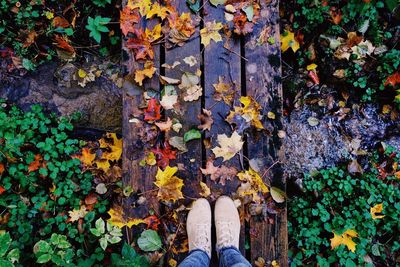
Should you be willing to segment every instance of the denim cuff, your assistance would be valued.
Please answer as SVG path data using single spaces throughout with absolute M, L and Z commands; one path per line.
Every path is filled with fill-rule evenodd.
M 208 252 L 203 251 L 205 250 L 197 249 L 193 249 L 195 250 L 191 250 L 188 255 L 188 256 L 195 252 L 202 252 L 211 262 L 211 259 L 207 253 Z
M 223 247 L 219 249 L 216 249 L 218 256 L 220 256 L 220 254 L 224 251 L 229 249 L 233 249 L 234 250 L 240 254 L 242 253 L 238 250 L 239 249 L 233 246 L 228 246 L 230 247 Z

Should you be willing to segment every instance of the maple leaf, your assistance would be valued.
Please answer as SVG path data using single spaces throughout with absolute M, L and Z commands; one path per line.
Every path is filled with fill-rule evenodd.
M 153 77 L 153 75 L 156 71 L 156 69 L 153 64 L 154 64 L 153 61 L 146 61 L 142 70 L 137 69 L 136 71 L 135 69 L 135 81 L 141 86 L 143 85 L 143 81 L 146 77 L 151 78 Z
M 173 202 L 183 198 L 183 195 L 181 191 L 183 186 L 183 180 L 174 175 L 178 171 L 177 167 L 166 166 L 165 170 L 163 172 L 159 167 L 156 176 L 156 181 L 153 183 L 159 188 L 157 198 L 161 200 L 168 202 L 172 201 Z
M 146 16 L 149 11 L 150 11 L 151 5 L 152 5 L 151 0 L 128 0 L 127 7 L 131 9 L 131 10 L 138 9 L 139 9 L 139 14 L 140 12 L 141 16 Z
M 220 146 L 218 148 L 218 146 L 212 149 L 212 150 L 216 157 L 223 157 L 223 161 L 226 161 L 230 159 L 236 155 L 242 148 L 244 143 L 241 139 L 241 137 L 235 130 L 231 136 L 232 137 L 229 137 L 225 134 L 219 135 L 217 136 L 218 142 Z
M 200 85 L 199 86 L 200 79 L 197 75 L 189 72 L 184 72 L 181 79 L 181 82 L 178 86 L 180 89 L 185 90 L 184 99 L 186 101 L 194 101 L 199 99 L 202 94 L 202 89 Z
M 187 40 L 194 34 L 195 30 L 190 14 L 191 13 L 182 13 L 179 17 L 179 15 L 176 11 L 172 11 L 168 17 L 168 21 L 170 29 L 168 36 L 169 37 L 169 41 L 180 46 L 182 46 L 186 40 Z
M 214 121 L 213 122 L 212 114 L 211 110 L 203 109 L 203 113 L 198 115 L 198 119 L 199 119 L 201 123 L 198 127 L 198 129 L 205 130 L 211 130 L 211 127 Z
M 126 43 L 126 47 L 130 49 L 133 49 L 135 57 L 136 60 L 149 58 L 152 59 L 154 58 L 154 51 L 149 40 L 147 40 L 146 35 L 141 29 L 137 29 L 139 30 L 135 30 L 135 37 L 133 38 L 129 38 Z
M 64 36 L 59 35 L 55 35 L 55 40 L 57 47 L 61 49 L 66 51 L 67 53 L 72 54 L 69 56 L 74 57 L 75 55 L 75 50 L 71 44 L 69 42 L 68 38 Z
M 205 169 L 201 168 L 200 167 L 201 172 L 205 175 L 210 175 L 210 179 L 216 183 L 218 179 L 221 185 L 225 185 L 226 184 L 226 180 L 231 180 L 237 175 L 237 171 L 236 168 L 232 167 L 227 167 L 223 165 L 219 167 L 215 167 L 213 163 L 213 160 L 207 160 L 206 167 Z
M 153 121 L 158 120 L 161 118 L 161 114 L 160 112 L 161 106 L 158 104 L 156 99 L 155 98 L 151 98 L 148 102 L 148 106 L 147 107 L 144 111 L 144 120 L 147 121 Z
M 205 27 L 206 28 L 201 29 L 200 32 L 201 39 L 201 43 L 206 47 L 210 44 L 211 40 L 214 40 L 216 42 L 221 42 L 222 40 L 222 38 L 218 31 L 222 29 L 223 27 L 222 23 L 220 22 L 216 23 L 215 20 L 211 22 L 206 22 Z
M 128 218 L 124 217 L 124 213 L 122 207 L 120 206 L 114 206 L 114 208 L 112 208 L 107 212 L 110 216 L 110 218 L 106 221 L 116 227 L 121 228 L 125 226 L 129 227 L 129 228 L 135 225 L 137 225 L 143 223 L 147 223 L 142 219 L 132 218 Z
M 354 253 L 356 249 L 356 243 L 351 239 L 354 237 L 358 237 L 358 233 L 354 230 L 348 229 L 343 234 L 339 235 L 337 234 L 333 231 L 334 236 L 331 240 L 330 238 L 331 244 L 331 248 L 332 250 L 338 246 L 344 244 L 342 245 L 346 245 L 348 249 Z
M 167 142 L 164 143 L 164 148 L 160 148 L 159 145 L 156 149 L 152 149 L 152 151 L 156 156 L 157 161 L 157 165 L 162 168 L 164 168 L 169 165 L 169 161 L 175 159 L 176 159 L 176 155 L 177 151 L 176 150 L 172 150 L 170 144 Z
M 285 31 L 283 35 L 280 36 L 281 42 L 281 48 L 282 52 L 284 52 L 288 50 L 290 47 L 295 53 L 300 47 L 300 46 L 299 42 L 295 39 L 294 34 L 294 33 L 289 31 Z
M 162 98 L 160 102 L 161 105 L 165 110 L 174 109 L 174 105 L 176 104 L 178 100 L 178 96 L 176 94 L 174 95 L 166 95 L 162 96 Z
M 106 138 L 111 140 L 111 142 L 108 142 L 103 138 L 99 140 L 100 146 L 100 148 L 103 148 L 108 149 L 102 154 L 101 158 L 104 159 L 108 160 L 115 161 L 120 159 L 122 154 L 122 138 L 120 139 L 117 138 L 116 133 L 106 133 Z
M 216 101 L 220 101 L 223 100 L 226 104 L 230 106 L 232 103 L 234 99 L 235 94 L 235 90 L 232 89 L 232 84 L 229 84 L 224 82 L 224 77 L 219 75 L 218 82 L 219 83 L 213 84 L 213 86 L 215 89 L 214 98 Z
M 99 169 L 104 170 L 102 171 L 107 172 L 109 170 L 110 166 L 110 164 L 108 160 L 100 159 L 102 160 L 99 160 L 95 161 L 96 167 Z
M 393 75 L 388 76 L 384 84 L 384 86 L 392 85 L 390 86 L 394 87 L 398 84 L 400 83 L 400 72 L 396 72 L 392 74 Z
M 370 212 L 372 219 L 377 220 L 375 219 L 380 219 L 385 217 L 385 215 L 379 215 L 377 214 L 381 214 L 383 210 L 383 203 L 379 203 L 381 204 L 376 204 L 376 205 L 370 208 Z
M 73 158 L 77 158 L 86 166 L 90 166 L 92 165 L 94 160 L 96 156 L 96 154 L 92 154 L 89 148 L 86 147 L 82 149 L 81 155 L 74 155 Z
M 152 30 L 146 28 L 145 33 L 145 35 L 146 37 L 149 42 L 153 42 L 161 38 L 161 24 L 156 24 L 158 25 L 154 26 Z
M 85 217 L 88 212 L 86 208 L 86 206 L 82 205 L 79 210 L 73 209 L 73 210 L 68 212 L 69 214 L 69 222 L 74 222 L 79 220 L 80 219 Z
M 239 107 L 235 106 L 233 112 L 232 110 L 226 119 L 230 124 L 234 123 L 239 126 L 239 132 L 243 132 L 244 129 L 248 127 L 245 123 L 249 123 L 258 129 L 262 129 L 264 128 L 260 120 L 262 117 L 260 114 L 261 106 L 250 96 L 245 96 L 247 97 L 241 96 L 240 101 L 244 107 Z M 245 122 L 244 126 L 242 121 Z
M 162 6 L 157 2 L 153 4 L 149 12 L 147 13 L 146 18 L 149 19 L 156 15 L 157 16 L 161 18 L 163 20 L 165 19 L 170 11 L 167 7 L 163 6 Z
M 126 5 L 122 11 L 120 11 L 120 26 L 122 33 L 126 36 L 127 36 L 129 32 L 134 33 L 135 32 L 134 25 L 140 21 L 140 17 L 138 13 L 134 11 L 132 11 L 132 9 L 127 6 Z
M 172 120 L 168 117 L 166 122 L 156 122 L 155 125 L 162 131 L 169 131 L 171 128 L 172 124 Z
M 248 169 L 250 170 L 243 171 L 237 174 L 239 180 L 250 183 L 255 192 L 268 193 L 269 191 L 268 187 L 265 184 L 262 179 L 257 172 L 250 168 Z

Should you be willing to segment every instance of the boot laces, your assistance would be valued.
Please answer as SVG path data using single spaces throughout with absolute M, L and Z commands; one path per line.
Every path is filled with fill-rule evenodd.
M 220 248 L 232 246 L 234 243 L 233 224 L 232 222 L 225 222 L 219 221 L 221 222 L 217 222 L 219 228 L 218 232 L 220 233 L 218 240 L 217 247 L 219 250 Z
M 210 226 L 207 224 L 197 224 L 196 227 L 196 237 L 193 243 L 194 246 L 198 249 L 206 251 L 209 255 L 211 250 L 209 239 L 208 232 L 208 230 Z

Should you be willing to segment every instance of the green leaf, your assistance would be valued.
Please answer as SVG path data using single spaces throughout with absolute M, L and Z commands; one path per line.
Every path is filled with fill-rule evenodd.
M 381 254 L 379 249 L 379 245 L 378 244 L 374 244 L 373 246 L 372 244 L 371 251 L 374 256 L 380 256 Z
M 192 12 L 197 13 L 199 11 L 200 7 L 200 1 L 198 0 L 186 0 L 187 5 L 188 5 Z
M 357 267 L 357 266 L 354 262 L 354 261 L 349 258 L 347 258 L 345 266 L 348 267 Z
M 104 234 L 105 232 L 105 223 L 103 219 L 102 218 L 98 218 L 100 219 L 96 220 L 95 224 L 96 230 L 98 230 L 99 233 Z
M 11 262 L 1 259 L 0 260 L 0 266 L 3 267 L 14 267 L 14 266 Z
M 253 5 L 249 5 L 249 6 L 242 8 L 242 9 L 245 13 L 247 17 L 248 21 L 252 21 L 253 19 L 254 13 L 254 9 Z
M 42 240 L 38 241 L 34 246 L 33 251 L 35 254 L 40 253 L 45 253 L 49 252 L 50 248 L 49 242 L 48 244 L 46 241 Z
M 184 134 L 184 141 L 187 142 L 191 140 L 198 139 L 202 138 L 201 137 L 201 132 L 199 130 L 195 129 L 192 129 L 190 130 Z
M 0 236 L 0 245 L 1 243 L 0 250 L 0 257 L 3 257 L 6 253 L 9 248 L 11 242 L 11 238 L 9 233 L 8 232 L 1 235 Z
M 224 5 L 226 1 L 227 0 L 210 0 L 210 3 L 215 6 L 220 5 Z
M 155 251 L 159 250 L 162 246 L 161 240 L 157 232 L 153 230 L 146 230 L 142 232 L 137 242 L 140 249 L 147 252 L 150 251 Z
M 99 242 L 102 249 L 105 250 L 107 247 L 107 239 L 104 237 L 103 237 L 99 239 Z
M 39 258 L 38 256 L 37 263 L 45 263 L 51 260 L 51 255 L 49 254 L 45 254 L 41 255 Z
M 20 256 L 20 252 L 18 248 L 15 248 L 11 250 L 7 255 L 7 259 L 13 263 L 18 261 Z

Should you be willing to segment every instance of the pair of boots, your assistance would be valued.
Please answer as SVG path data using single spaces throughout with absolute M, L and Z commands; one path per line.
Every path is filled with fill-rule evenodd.
M 240 220 L 238 211 L 232 199 L 226 196 L 221 196 L 216 200 L 214 215 L 216 231 L 216 240 L 217 238 L 216 246 L 218 252 L 221 248 L 233 247 L 239 249 L 240 224 Z M 211 259 L 211 225 L 212 217 L 210 204 L 206 199 L 200 198 L 193 203 L 193 206 L 188 215 L 187 222 L 187 231 L 189 243 L 189 251 L 197 250 L 201 250 L 207 253 Z

